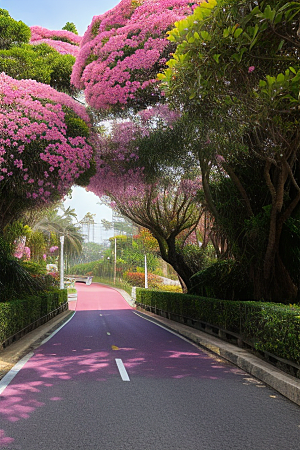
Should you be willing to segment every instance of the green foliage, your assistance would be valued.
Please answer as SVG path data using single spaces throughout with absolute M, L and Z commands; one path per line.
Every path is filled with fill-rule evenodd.
M 299 207 L 295 212 L 295 213 L 285 224 L 283 228 L 282 237 L 280 244 L 280 249 L 282 257 L 284 264 L 296 285 L 298 286 L 298 292 L 297 303 L 300 298 L 300 273 L 299 269 L 300 253 L 300 219 L 299 214 L 300 212 Z
M 51 74 L 50 85 L 58 91 L 62 91 L 71 95 L 76 91 L 72 85 L 71 87 L 70 80 L 72 71 L 75 61 L 75 57 L 71 55 L 67 54 L 63 55 L 58 52 L 57 52 L 47 59 L 51 67 Z
M 67 126 L 67 136 L 70 137 L 75 137 L 80 136 L 88 138 L 90 133 L 89 128 L 85 121 L 84 121 L 80 118 L 70 113 L 65 116 L 65 122 Z
M 50 85 L 60 91 L 71 93 L 70 79 L 72 68 L 76 58 L 71 55 L 63 55 L 51 47 L 44 43 L 37 45 L 33 45 L 25 44 L 17 47 L 13 46 L 12 48 L 0 50 L 0 72 L 4 72 L 8 75 L 16 79 L 34 79 L 39 82 Z
M 191 277 L 191 288 L 189 293 L 203 296 L 213 298 L 233 300 L 244 300 L 253 298 L 253 287 L 249 280 L 247 273 L 241 265 L 232 260 L 220 260 L 207 268 L 197 273 Z
M 67 290 L 57 290 L 49 292 L 44 292 L 39 295 L 32 295 L 22 299 L 9 301 L 10 302 L 0 303 L 0 344 L 10 337 L 23 329 L 37 320 L 58 308 L 59 306 L 67 301 Z
M 99 31 L 99 27 L 101 23 L 101 19 L 100 19 L 96 21 L 95 21 L 92 27 L 91 32 L 92 36 L 95 37 L 98 35 Z
M 44 233 L 41 231 L 33 231 L 30 236 L 27 242 L 28 247 L 30 248 L 31 254 L 31 259 L 32 259 L 37 262 L 41 262 L 43 259 L 43 255 L 45 254 L 47 246 Z
M 67 126 L 67 131 L 66 133 L 68 137 L 75 137 L 80 136 L 88 138 L 90 134 L 90 131 L 86 123 L 80 118 L 74 115 L 73 111 L 65 110 L 66 114 L 65 119 Z M 76 179 L 76 185 L 86 187 L 84 186 L 88 186 L 90 180 L 96 173 L 96 164 L 93 158 L 90 162 L 90 167 Z
M 75 265 L 70 268 L 70 274 L 75 275 L 87 275 L 85 274 L 90 273 L 93 275 L 97 275 L 99 267 L 99 264 L 101 264 L 101 261 L 97 260 L 99 261 L 94 261 L 86 263 L 80 264 Z
M 7 10 L 0 8 L 0 49 L 7 49 L 13 46 L 18 45 L 29 42 L 30 36 L 31 35 L 30 28 L 26 24 L 21 21 L 17 21 L 12 18 L 9 14 Z
M 15 298 L 19 298 L 27 295 L 36 293 L 43 290 L 45 286 L 41 280 L 33 278 L 25 268 L 15 258 L 11 256 L 9 244 L 0 235 L 0 302 L 10 301 Z
M 6 241 L 9 245 L 11 254 L 13 254 L 15 249 L 15 241 L 19 238 L 24 236 L 27 240 L 29 238 L 31 233 L 31 229 L 27 225 L 23 225 L 22 221 L 15 221 L 5 227 L 3 231 L 3 235 Z
M 182 293 L 182 289 L 181 286 L 177 285 L 167 285 L 163 284 L 158 286 L 157 286 L 153 289 L 160 290 L 166 292 L 178 293 Z
M 206 323 L 237 334 L 254 345 L 257 350 L 269 352 L 277 356 L 291 361 L 300 365 L 300 307 L 268 303 L 247 301 L 243 302 L 205 298 L 191 295 L 153 291 L 139 288 L 136 292 L 136 299 L 137 303 L 191 319 L 201 321 Z
M 40 265 L 42 264 L 29 260 L 31 261 L 21 261 L 21 266 L 25 268 L 27 272 L 29 272 L 31 275 L 38 276 L 46 275 L 47 271 L 46 269 L 46 265 Z
M 72 22 L 66 22 L 66 23 L 62 29 L 63 30 L 69 31 L 77 35 L 78 35 L 78 32 L 76 27 L 74 23 Z
M 76 185 L 79 186 L 85 187 L 89 185 L 90 180 L 96 173 L 96 163 L 94 160 L 90 160 L 90 167 L 81 174 L 80 175 L 76 180 Z
M 194 273 L 202 269 L 206 266 L 206 259 L 205 250 L 204 250 L 196 244 L 185 244 L 180 250 L 183 256 L 184 260 L 187 265 L 191 270 Z
M 300 245 L 287 221 L 294 218 L 295 210 L 300 201 L 299 158 L 299 122 L 300 118 L 299 101 L 300 60 L 298 51 L 300 8 L 299 2 L 280 0 L 209 0 L 200 4 L 191 16 L 175 24 L 175 28 L 169 32 L 169 38 L 177 47 L 172 59 L 167 62 L 168 68 L 159 76 L 168 100 L 188 113 L 189 118 L 196 118 L 195 130 L 190 139 L 191 152 L 196 156 L 201 168 L 205 200 L 219 231 L 227 240 L 229 254 L 243 263 L 254 283 L 254 294 L 257 299 L 264 298 L 279 302 L 284 294 L 286 298 L 295 299 L 299 282 L 300 260 L 293 248 L 285 248 L 284 241 Z M 195 148 L 195 134 L 198 148 Z M 156 165 L 161 164 L 158 157 Z

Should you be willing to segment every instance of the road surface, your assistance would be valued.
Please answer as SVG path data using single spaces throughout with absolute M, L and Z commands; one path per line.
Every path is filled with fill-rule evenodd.
M 71 308 L 76 309 L 74 316 L 55 335 L 36 350 L 0 395 L 0 448 L 19 450 L 260 450 L 300 450 L 300 408 L 271 389 L 234 366 L 208 353 L 151 321 L 130 307 L 119 293 L 113 289 L 95 284 L 89 286 L 78 284 L 78 302 L 71 302 Z

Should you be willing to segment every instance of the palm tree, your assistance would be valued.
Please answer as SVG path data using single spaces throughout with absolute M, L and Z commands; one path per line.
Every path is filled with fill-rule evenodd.
M 74 255 L 79 255 L 82 251 L 82 245 L 84 240 L 82 235 L 80 226 L 78 223 L 74 223 L 74 219 L 77 220 L 77 216 L 74 209 L 69 208 L 65 208 L 63 204 L 58 205 L 53 208 L 43 211 L 39 217 L 36 216 L 34 221 L 30 225 L 33 231 L 38 231 L 43 232 L 46 236 L 50 236 L 50 233 L 54 233 L 58 238 L 63 235 L 65 237 L 64 244 L 64 251 L 66 258 L 66 265 L 68 266 L 69 258 Z M 58 213 L 61 209 L 62 214 Z

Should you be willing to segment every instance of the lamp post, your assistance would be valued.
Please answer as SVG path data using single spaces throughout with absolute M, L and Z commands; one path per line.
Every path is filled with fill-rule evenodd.
M 114 284 L 116 284 L 116 270 L 117 254 L 117 246 L 116 237 L 114 240 Z
M 145 288 L 148 288 L 148 278 L 147 263 L 147 257 L 145 253 Z
M 60 250 L 60 289 L 64 289 L 64 236 L 60 236 L 60 241 L 61 245 Z

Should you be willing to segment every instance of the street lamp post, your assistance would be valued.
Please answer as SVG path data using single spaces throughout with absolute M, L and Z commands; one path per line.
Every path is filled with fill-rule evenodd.
M 116 271 L 117 255 L 117 246 L 116 237 L 114 240 L 114 284 L 116 284 Z
M 145 288 L 148 288 L 148 277 L 147 262 L 147 257 L 145 253 Z
M 60 241 L 61 245 L 60 250 L 60 289 L 64 289 L 64 236 L 60 236 Z

